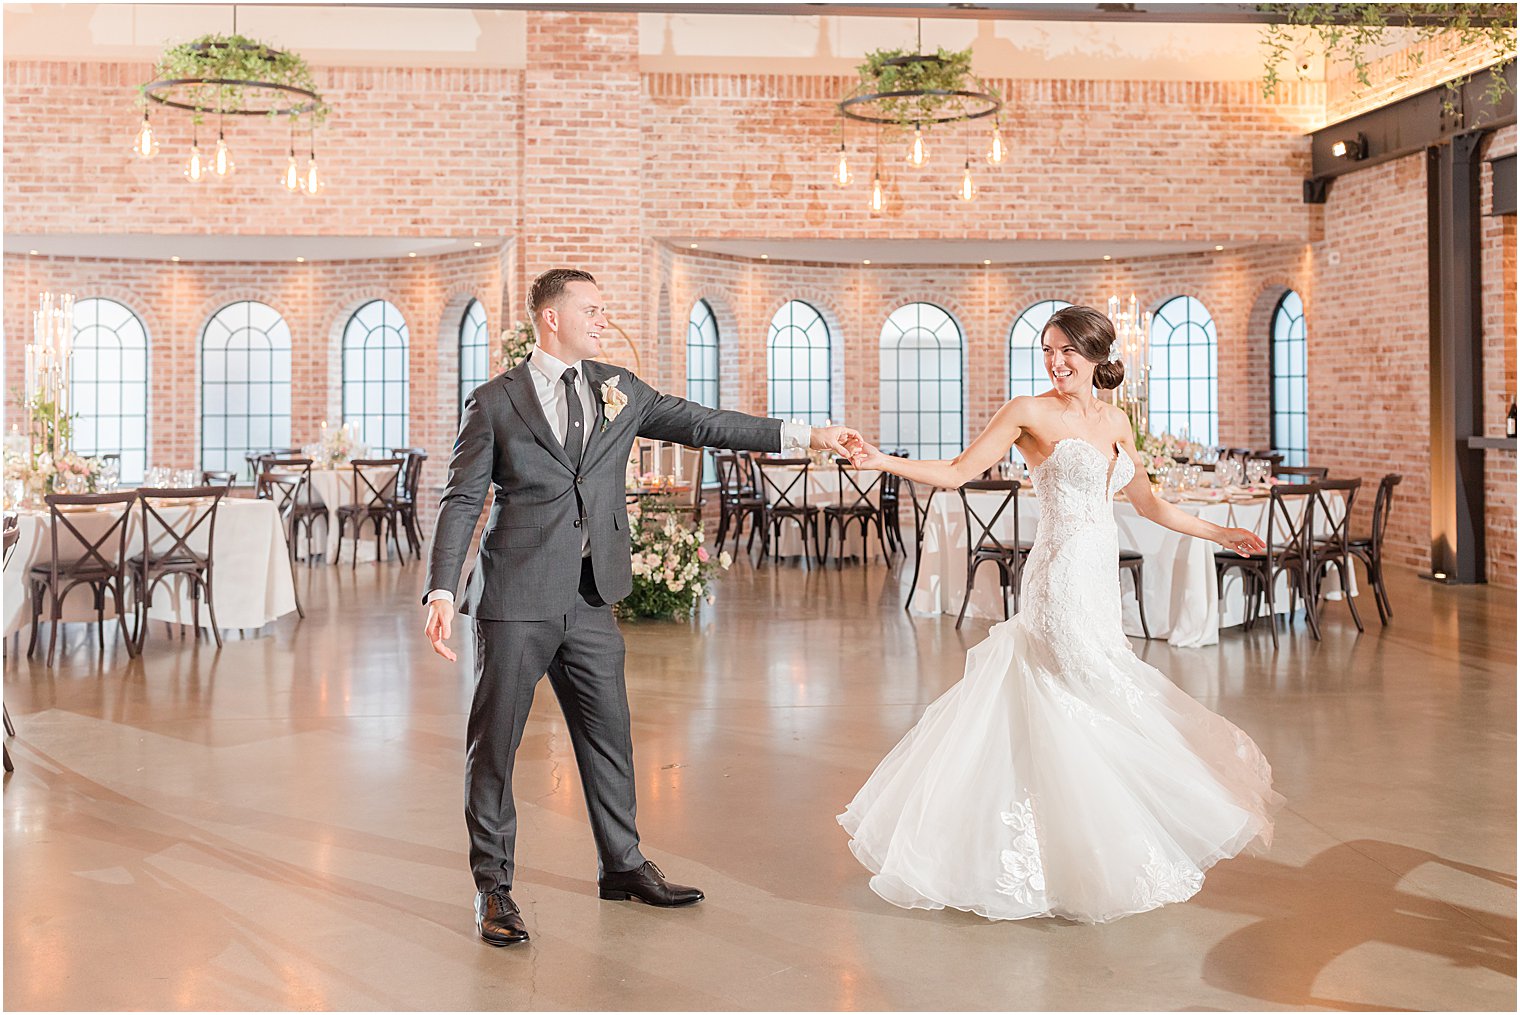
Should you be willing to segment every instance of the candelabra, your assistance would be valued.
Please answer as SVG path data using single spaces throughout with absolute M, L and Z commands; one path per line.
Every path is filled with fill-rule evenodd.
M 33 454 L 47 453 L 56 461 L 71 449 L 71 358 L 74 340 L 73 310 L 75 297 L 65 292 L 56 298 L 50 291 L 41 295 L 39 308 L 34 314 L 34 340 L 25 346 L 25 387 L 28 439 Z
M 1139 312 L 1136 296 L 1132 294 L 1125 306 L 1117 295 L 1111 296 L 1108 302 L 1108 315 L 1114 327 L 1124 368 L 1124 379 L 1116 394 L 1116 402 L 1128 415 L 1138 436 L 1148 433 L 1150 353 L 1150 335 L 1153 314 L 1149 311 Z

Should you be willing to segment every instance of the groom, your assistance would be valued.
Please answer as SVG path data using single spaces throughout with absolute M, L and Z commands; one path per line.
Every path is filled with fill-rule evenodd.
M 828 450 L 845 457 L 861 447 L 859 433 L 843 427 L 814 428 L 707 407 L 655 391 L 627 370 L 595 361 L 608 320 L 595 279 L 582 270 L 553 268 L 534 279 L 527 305 L 538 340 L 528 360 L 475 389 L 466 402 L 435 529 L 424 601 L 428 607 L 426 634 L 435 652 L 449 660 L 454 593 L 488 487 L 496 493 L 462 611 L 476 622 L 476 686 L 467 729 L 466 816 L 475 884 L 477 929 L 484 940 L 500 947 L 529 939 L 512 894 L 517 819 L 511 787 L 513 764 L 539 678 L 547 673 L 571 735 L 599 857 L 599 898 L 678 907 L 703 900 L 702 891 L 670 883 L 639 850 L 629 710 L 624 683 L 624 644 L 610 607 L 631 591 L 629 523 L 624 494 L 626 462 L 636 436 L 690 445 L 766 452 Z

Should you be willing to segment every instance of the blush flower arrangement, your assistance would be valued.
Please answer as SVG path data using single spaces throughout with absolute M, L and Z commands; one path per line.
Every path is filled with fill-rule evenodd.
M 631 593 L 615 606 L 619 618 L 687 619 L 693 615 L 700 601 L 713 602 L 713 580 L 717 573 L 730 567 L 733 558 L 725 551 L 713 556 L 704 545 L 704 535 L 700 527 L 681 524 L 667 515 L 644 514 L 635 508 L 630 510 L 633 587 Z

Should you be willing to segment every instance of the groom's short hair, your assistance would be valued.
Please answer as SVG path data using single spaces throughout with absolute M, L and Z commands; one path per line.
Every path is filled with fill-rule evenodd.
M 566 288 L 571 282 L 582 281 L 596 285 L 596 279 L 589 273 L 583 270 L 566 268 L 554 268 L 539 274 L 534 280 L 530 289 L 527 308 L 530 317 L 536 329 L 537 316 L 540 310 L 555 303 L 563 294 Z

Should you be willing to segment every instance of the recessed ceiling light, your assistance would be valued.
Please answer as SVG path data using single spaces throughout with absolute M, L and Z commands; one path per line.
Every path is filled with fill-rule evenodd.
M 872 263 L 870 259 L 864 259 L 862 263 L 865 265 L 869 265 Z
M 1105 254 L 1102 258 L 1103 260 L 1108 261 L 1112 259 L 1111 255 Z
M 301 256 L 297 256 L 294 260 L 299 263 L 304 263 L 306 259 Z
M 689 246 L 690 249 L 698 249 L 698 244 L 696 243 L 690 243 Z
M 28 251 L 30 255 L 38 255 L 39 251 L 35 249 L 32 249 Z
M 408 255 L 410 258 L 414 258 L 418 256 L 416 252 L 409 252 Z
M 1214 250 L 1217 251 L 1221 251 L 1224 249 L 1223 245 L 1215 245 Z
M 483 245 L 481 241 L 474 241 L 472 245 L 476 248 L 480 248 Z
M 760 254 L 761 259 L 768 259 L 769 255 L 765 253 Z
M 181 257 L 177 255 L 173 255 L 170 259 L 174 262 L 179 262 L 181 259 Z
M 982 263 L 985 265 L 989 265 L 992 263 L 990 259 L 984 259 Z

